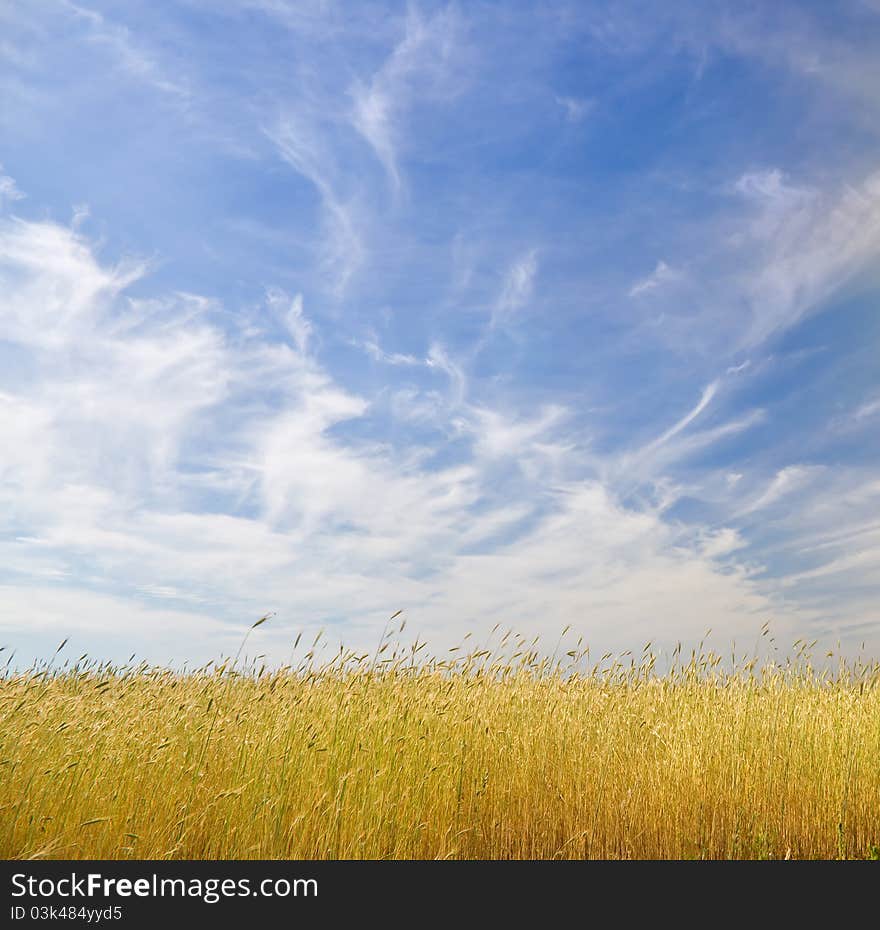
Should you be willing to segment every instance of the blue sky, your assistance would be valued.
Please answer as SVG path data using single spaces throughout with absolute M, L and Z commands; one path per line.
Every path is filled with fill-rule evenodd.
M 800 637 L 880 653 L 880 5 L 873 0 L 838 3 L 638 3 L 394 4 L 225 0 L 40 2 L 0 5 L 0 641 L 24 658 L 49 655 L 61 639 L 93 655 L 200 661 L 236 648 L 243 628 L 269 610 L 258 648 L 281 659 L 299 630 L 356 646 L 375 643 L 389 614 L 403 608 L 412 631 L 442 649 L 469 631 L 482 638 L 496 624 L 553 640 L 566 624 L 601 651 L 696 641 L 710 627 L 715 644 L 751 646 L 768 619 L 782 645 Z

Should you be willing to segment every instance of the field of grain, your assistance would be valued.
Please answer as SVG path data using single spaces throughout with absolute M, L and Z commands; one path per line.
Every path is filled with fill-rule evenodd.
M 680 657 L 660 675 L 650 653 L 595 662 L 581 649 L 542 659 L 537 644 L 510 636 L 496 648 L 452 653 L 444 660 L 424 659 L 424 646 L 384 646 L 371 656 L 343 652 L 319 662 L 313 650 L 297 664 L 274 671 L 230 661 L 186 673 L 135 665 L 114 667 L 88 661 L 5 674 L 0 690 L 0 856 L 64 858 L 877 858 L 880 841 L 880 677 L 876 666 L 842 666 L 834 674 L 815 672 L 804 654 L 768 667 L 740 660 L 733 669 L 712 654 Z

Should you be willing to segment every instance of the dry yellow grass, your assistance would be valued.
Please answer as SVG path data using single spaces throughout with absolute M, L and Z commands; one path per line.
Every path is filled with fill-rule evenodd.
M 464 658 L 428 662 L 420 645 L 405 651 L 388 646 L 374 656 L 339 655 L 319 668 L 311 652 L 298 667 L 276 671 L 211 667 L 184 674 L 142 666 L 114 668 L 86 663 L 62 670 L 9 674 L 0 682 L 0 851 L 1 857 L 102 858 L 629 858 L 876 857 L 880 838 L 880 680 L 876 667 L 845 667 L 833 675 L 814 672 L 805 657 L 759 671 L 753 662 L 724 673 L 717 656 L 696 656 L 659 676 L 649 654 L 590 668 L 588 654 L 573 650 L 562 662 L 539 658 L 535 645 L 509 637 L 499 652 L 477 651 Z

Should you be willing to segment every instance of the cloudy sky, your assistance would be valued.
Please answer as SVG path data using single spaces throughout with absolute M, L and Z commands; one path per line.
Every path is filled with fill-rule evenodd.
M 599 651 L 696 641 L 710 627 L 715 644 L 751 646 L 768 619 L 782 644 L 801 637 L 880 653 L 880 4 L 876 0 L 806 3 L 592 2 L 389 4 L 291 0 L 2 1 L 0 29 L 0 643 L 24 658 L 49 655 L 65 636 L 78 653 L 196 662 L 234 649 L 247 625 L 269 610 L 277 615 L 260 629 L 259 649 L 282 658 L 299 630 L 356 645 L 376 643 L 387 615 L 403 608 L 411 631 L 444 649 L 468 630 L 481 638 L 496 624 L 553 640 L 567 623 Z

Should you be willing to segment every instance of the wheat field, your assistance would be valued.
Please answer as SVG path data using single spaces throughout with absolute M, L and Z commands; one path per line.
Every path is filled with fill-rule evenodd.
M 299 663 L 272 670 L 231 660 L 187 672 L 131 664 L 116 667 L 87 660 L 5 674 L 0 683 L 0 854 L 4 858 L 198 859 L 437 858 L 877 858 L 880 841 L 880 675 L 876 664 L 842 664 L 835 673 L 815 671 L 801 643 L 791 659 L 769 665 L 696 652 L 685 658 L 677 653 L 662 674 L 651 652 L 592 661 L 581 647 L 551 657 L 509 632 L 495 649 L 452 650 L 444 659 L 426 659 L 424 644 L 393 645 L 387 639 L 372 656 L 343 651 L 319 661 L 314 646 Z

